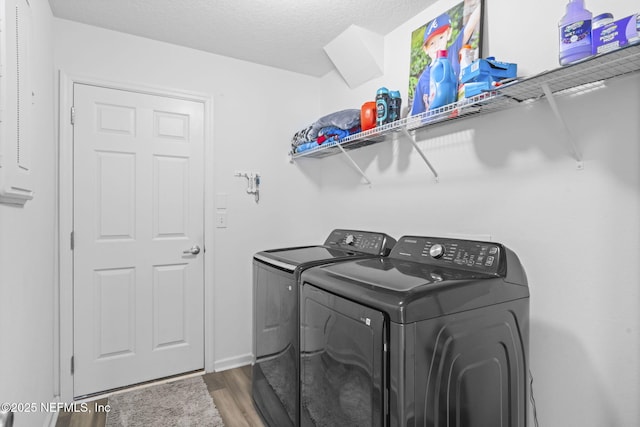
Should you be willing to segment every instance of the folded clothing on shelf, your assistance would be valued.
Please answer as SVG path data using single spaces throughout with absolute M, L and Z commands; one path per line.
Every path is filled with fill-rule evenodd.
M 322 117 L 309 126 L 295 133 L 292 139 L 292 153 L 300 152 L 314 147 L 327 141 L 341 140 L 349 135 L 360 131 L 360 109 L 346 109 L 335 112 Z

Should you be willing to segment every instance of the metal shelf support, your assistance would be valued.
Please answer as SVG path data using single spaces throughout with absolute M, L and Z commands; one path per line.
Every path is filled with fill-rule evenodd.
M 372 184 L 371 180 L 368 178 L 364 172 L 357 164 L 353 159 L 346 151 L 342 146 L 341 144 L 337 144 L 337 145 L 342 152 L 346 157 L 352 165 L 360 174 L 364 179 L 368 185 Z
M 551 90 L 546 82 L 541 84 L 541 88 L 543 91 L 556 118 L 563 128 L 565 132 L 566 138 L 571 149 L 573 156 L 577 162 L 577 169 L 582 170 L 584 167 L 583 163 L 582 156 L 578 148 L 573 135 L 569 129 L 564 118 L 560 112 L 554 96 Z
M 415 135 L 410 134 L 406 127 L 402 127 L 401 130 L 411 143 L 415 149 L 419 154 L 434 176 L 436 183 L 440 182 L 439 181 L 439 176 L 437 172 L 418 145 L 415 140 Z

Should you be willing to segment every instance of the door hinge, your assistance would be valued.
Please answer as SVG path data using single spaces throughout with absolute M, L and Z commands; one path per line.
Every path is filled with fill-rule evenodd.
M 71 112 L 71 125 L 74 125 L 75 123 L 75 108 L 73 105 L 71 108 L 70 114 Z
M 70 364 L 70 368 L 71 374 L 74 374 L 74 356 L 71 356 Z
M 73 230 L 70 234 L 70 249 L 73 250 L 74 250 L 75 243 L 74 238 L 74 232 Z

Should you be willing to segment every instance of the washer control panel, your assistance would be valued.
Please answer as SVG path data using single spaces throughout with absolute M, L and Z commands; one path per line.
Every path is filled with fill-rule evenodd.
M 393 248 L 390 257 L 400 259 L 405 259 L 421 263 L 482 271 L 493 274 L 498 272 L 502 260 L 501 255 L 503 251 L 502 245 L 497 243 L 455 239 L 431 237 L 403 236 Z
M 332 231 L 324 244 L 330 246 L 335 246 L 344 249 L 351 249 L 355 251 L 378 255 L 387 255 L 395 244 L 395 240 L 389 236 L 383 233 L 370 232 L 353 230 L 336 229 Z

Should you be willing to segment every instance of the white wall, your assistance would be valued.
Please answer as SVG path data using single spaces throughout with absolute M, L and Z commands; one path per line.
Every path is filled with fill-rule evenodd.
M 252 293 L 251 258 L 256 251 L 310 240 L 310 230 L 304 217 L 309 214 L 306 203 L 296 201 L 311 199 L 316 186 L 297 173 L 295 166 L 289 164 L 287 155 L 293 128 L 309 125 L 305 120 L 318 115 L 316 79 L 263 66 L 54 18 L 55 67 L 70 75 L 85 76 L 101 80 L 202 94 L 213 97 L 214 113 L 212 141 L 206 142 L 214 145 L 214 162 L 207 168 L 213 168 L 215 177 L 215 192 L 205 195 L 217 202 L 216 193 L 227 194 L 228 228 L 215 230 L 215 256 L 214 277 L 208 277 L 207 286 L 215 286 L 215 360 L 217 369 L 250 360 L 252 341 Z M 256 205 L 253 196 L 246 194 L 247 180 L 233 176 L 236 170 L 260 172 L 262 177 L 260 202 Z
M 35 197 L 22 208 L 0 204 L 0 338 L 0 402 L 52 402 L 54 398 L 54 350 L 55 256 L 56 195 L 55 191 L 56 171 L 56 149 L 54 131 L 54 81 L 51 33 L 52 14 L 46 0 L 32 0 L 33 36 L 31 47 L 33 66 L 32 82 L 35 95 L 33 137 L 32 167 Z M 15 417 L 15 426 L 42 425 L 52 414 L 41 411 L 33 413 L 18 413 Z
M 350 152 L 374 184 L 368 187 L 340 155 L 322 160 L 322 173 L 302 173 L 321 188 L 320 204 L 339 208 L 323 209 L 317 232 L 335 225 L 387 231 L 397 238 L 403 234 L 489 236 L 517 251 L 528 273 L 531 296 L 531 325 L 530 356 L 538 418 L 543 427 L 623 427 L 640 425 L 639 408 L 640 284 L 640 200 L 639 149 L 640 74 L 606 83 L 605 88 L 577 97 L 559 100 L 560 107 L 584 157 L 584 170 L 578 170 L 562 130 L 544 99 L 533 105 L 442 126 L 418 133 L 419 145 L 441 175 L 438 184 L 407 141 L 400 139 Z M 557 67 L 557 22 L 564 13 L 565 2 L 487 0 L 488 48 L 483 55 L 517 63 L 522 76 Z M 359 108 L 364 101 L 373 100 L 378 86 L 401 89 L 406 103 L 410 33 L 458 1 L 438 2 L 385 38 L 385 75 L 351 91 L 335 72 L 321 79 L 322 114 L 344 108 Z M 610 11 L 620 18 L 635 12 L 626 1 L 588 0 L 587 5 L 594 14 Z

